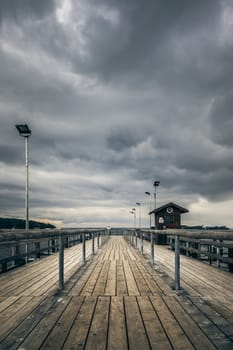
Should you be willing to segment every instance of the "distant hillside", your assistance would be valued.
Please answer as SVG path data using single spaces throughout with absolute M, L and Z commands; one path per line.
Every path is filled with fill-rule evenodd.
M 25 220 L 18 219 L 14 218 L 0 218 L 0 229 L 25 229 Z M 51 229 L 56 228 L 55 226 L 51 224 L 47 224 L 35 221 L 29 221 L 29 228 L 32 229 L 43 229 L 47 228 Z

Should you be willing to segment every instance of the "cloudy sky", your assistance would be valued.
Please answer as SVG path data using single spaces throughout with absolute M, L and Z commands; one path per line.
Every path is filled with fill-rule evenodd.
M 145 196 L 145 191 L 153 192 L 153 182 L 158 179 L 161 183 L 157 191 L 157 206 L 173 201 L 188 209 L 191 213 L 183 215 L 183 224 L 233 225 L 233 4 L 232 0 L 57 0 L 1 0 L 0 5 L 0 197 L 0 216 L 24 218 L 25 175 L 24 158 L 24 140 L 19 135 L 15 127 L 16 123 L 27 123 L 33 132 L 30 141 L 30 218 L 48 221 L 59 226 L 81 226 L 132 225 L 133 219 L 130 210 L 137 201 L 141 203 L 143 225 L 148 225 L 149 196 Z

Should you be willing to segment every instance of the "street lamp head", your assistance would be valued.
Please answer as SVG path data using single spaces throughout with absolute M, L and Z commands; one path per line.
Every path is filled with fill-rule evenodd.
M 154 183 L 154 187 L 159 186 L 160 182 L 161 181 L 155 181 Z
M 27 124 L 19 124 L 21 125 L 16 125 L 16 127 L 19 132 L 20 136 L 27 137 L 29 137 L 31 135 L 31 131 L 28 126 Z
M 136 204 L 136 205 L 140 206 L 141 205 L 138 201 Z
M 151 195 L 150 192 L 146 191 L 145 194 L 147 195 Z
M 133 208 L 131 209 L 134 211 L 137 209 Z

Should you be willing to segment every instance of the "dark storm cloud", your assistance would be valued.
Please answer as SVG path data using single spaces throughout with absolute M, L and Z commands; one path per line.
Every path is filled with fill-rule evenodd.
M 38 1 L 26 0 L 1 0 L 0 5 L 0 21 L 1 21 L 7 18 L 12 20 L 17 21 L 22 18 L 28 17 L 35 18 L 40 18 L 49 13 L 51 13 L 54 8 L 55 2 L 54 0 L 42 0 Z
M 233 89 L 223 96 L 219 96 L 215 98 L 210 111 L 210 117 L 211 135 L 214 141 L 228 148 L 232 148 L 233 144 L 232 129 L 233 131 Z
M 176 52 L 172 51 L 167 45 L 172 39 L 177 37 L 178 44 L 179 36 L 187 36 L 194 32 L 200 32 L 202 28 L 206 30 L 216 29 L 216 25 L 218 26 L 218 18 L 220 10 L 220 3 L 218 0 L 210 1 L 177 1 L 173 2 L 155 1 L 100 1 L 92 2 L 94 6 L 102 5 L 106 11 L 116 11 L 116 23 L 106 19 L 105 15 L 101 17 L 97 11 L 91 12 L 88 24 L 83 32 L 83 35 L 86 41 L 86 47 L 88 55 L 85 61 L 88 65 L 88 69 L 92 68 L 99 74 L 101 74 L 108 79 L 118 78 L 117 75 L 125 74 L 129 76 L 133 74 L 139 75 L 143 74 L 152 75 L 153 78 L 157 73 L 160 77 L 160 70 L 165 63 L 177 63 L 174 56 Z M 138 72 L 134 71 L 138 68 Z M 169 70 L 172 68 L 168 66 Z
M 219 0 L 193 1 L 189 0 L 165 1 L 140 0 L 18 1 L 1 1 L 0 8 L 0 104 L 1 126 L 0 157 L 4 177 L 11 173 L 8 184 L 0 179 L 1 191 L 7 209 L 16 194 L 16 204 L 23 200 L 24 166 L 24 145 L 15 128 L 16 122 L 28 123 L 32 129 L 32 136 L 30 140 L 31 186 L 32 190 L 31 205 L 36 215 L 43 216 L 43 208 L 46 208 L 46 216 L 50 217 L 49 207 L 54 218 L 63 218 L 64 222 L 75 222 L 77 214 L 83 222 L 88 220 L 85 212 L 99 208 L 93 215 L 94 222 L 100 222 L 104 216 L 102 208 L 112 208 L 111 214 L 114 219 L 115 208 L 140 200 L 146 190 L 152 191 L 154 179 L 161 180 L 159 201 L 165 198 L 175 201 L 178 197 L 188 205 L 201 195 L 214 201 L 227 199 L 233 194 L 233 187 L 230 180 L 233 174 L 232 126 L 233 56 L 232 24 L 233 7 L 231 1 Z M 22 190 L 11 187 L 13 182 Z M 4 188 L 9 190 L 9 202 Z M 17 168 L 19 176 L 14 177 Z
M 121 129 L 119 130 L 115 130 L 111 132 L 107 139 L 107 146 L 111 149 L 118 152 L 124 151 L 124 150 L 137 145 L 140 141 L 141 140 L 143 140 L 143 135 L 140 135 L 139 131 L 137 136 L 136 131 L 136 130 L 125 129 Z

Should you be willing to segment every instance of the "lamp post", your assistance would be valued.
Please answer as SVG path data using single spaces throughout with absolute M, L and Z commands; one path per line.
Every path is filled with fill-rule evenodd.
M 135 215 L 134 211 L 130 211 L 131 214 L 134 215 L 134 229 L 135 227 Z
M 141 204 L 138 202 L 135 204 L 139 206 L 139 229 L 141 229 Z
M 151 210 L 151 193 L 147 191 L 144 193 L 149 196 L 150 196 L 150 201 L 149 212 L 150 214 Z M 150 224 L 149 228 L 151 228 L 151 215 L 149 214 L 149 226 Z
M 28 126 L 27 124 L 19 124 L 21 125 L 16 125 L 16 127 L 19 132 L 20 136 L 24 137 L 25 139 L 25 161 L 26 173 L 25 198 L 26 215 L 25 226 L 26 230 L 30 229 L 29 228 L 29 138 L 31 135 L 31 131 Z
M 133 208 L 132 209 L 134 216 L 134 224 L 136 230 L 136 210 L 137 209 Z
M 160 181 L 155 181 L 154 184 L 155 189 L 154 196 L 154 211 L 156 208 L 156 187 L 158 187 L 160 183 Z M 155 217 L 155 229 L 157 229 L 156 220 L 156 214 Z

